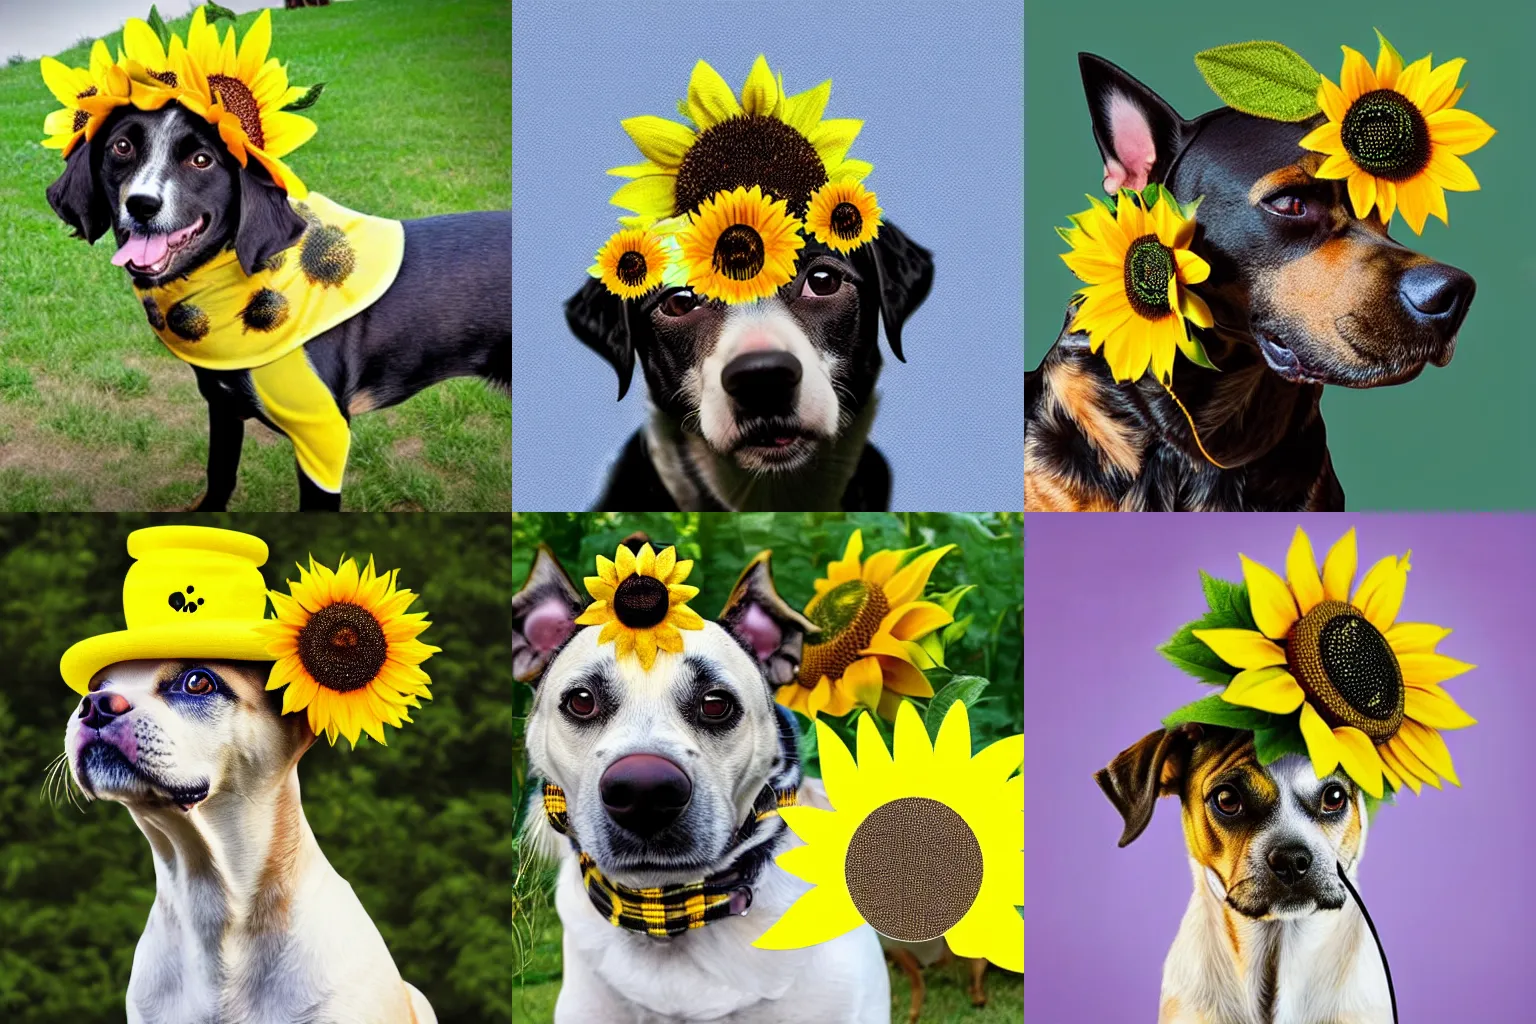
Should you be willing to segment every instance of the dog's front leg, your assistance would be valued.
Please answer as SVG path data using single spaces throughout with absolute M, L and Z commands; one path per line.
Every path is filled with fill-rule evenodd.
M 200 502 L 194 507 L 194 511 L 224 511 L 236 485 L 238 468 L 242 453 L 244 433 L 244 418 L 223 402 L 209 402 L 209 435 L 205 493 Z

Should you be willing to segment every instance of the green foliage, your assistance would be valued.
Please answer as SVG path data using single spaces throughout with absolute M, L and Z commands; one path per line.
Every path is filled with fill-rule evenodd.
M 283 107 L 282 110 L 292 112 L 302 111 L 311 107 L 318 101 L 325 87 L 325 82 L 319 82 L 309 87 L 304 95 Z
M 1184 625 L 1166 642 L 1157 648 L 1173 665 L 1205 682 L 1225 686 L 1237 671 L 1221 659 L 1204 643 L 1194 636 L 1193 630 L 1232 628 L 1255 630 L 1245 583 L 1230 583 L 1211 576 L 1201 570 L 1201 580 L 1209 611 L 1201 618 Z
M 149 12 L 146 22 L 159 39 L 162 46 L 168 49 L 170 45 L 170 32 L 156 5 L 152 5 Z
M 1273 716 L 1266 712 L 1226 702 L 1219 693 L 1206 697 L 1183 706 L 1165 717 L 1162 722 L 1164 728 L 1170 729 L 1180 725 L 1196 723 L 1248 730 L 1269 728 Z
M 264 572 L 269 587 L 279 587 L 311 553 L 333 565 L 342 554 L 375 555 L 380 567 L 397 567 L 433 623 L 422 639 L 443 648 L 427 665 L 435 696 L 384 748 L 364 738 L 357 749 L 317 744 L 299 766 L 306 815 L 328 860 L 352 886 L 383 935 L 402 974 L 426 994 L 444 1024 L 510 1022 L 512 940 L 507 918 L 511 894 L 513 805 L 508 796 L 511 679 L 507 656 L 510 528 L 503 515 L 465 515 L 422 518 L 374 514 L 324 517 L 225 515 L 196 517 L 200 523 L 246 530 L 267 539 L 272 553 Z M 0 688 L 0 1019 L 17 1024 L 108 1024 L 123 1021 L 123 999 L 134 953 L 156 886 L 148 846 L 123 807 L 104 802 L 75 807 L 44 799 L 44 771 L 61 748 L 64 726 L 79 698 L 58 678 L 58 658 L 71 643 L 122 626 L 121 585 L 128 563 L 124 542 L 130 529 L 168 520 L 157 516 L 46 515 L 0 517 L 0 651 L 5 651 L 4 686 Z
M 1282 44 L 1270 41 L 1255 41 L 1220 46 L 1200 52 L 1195 57 L 1195 63 L 1208 84 L 1221 100 L 1232 108 L 1251 115 L 1282 121 L 1302 121 L 1318 112 L 1317 91 L 1322 77 L 1306 60 Z

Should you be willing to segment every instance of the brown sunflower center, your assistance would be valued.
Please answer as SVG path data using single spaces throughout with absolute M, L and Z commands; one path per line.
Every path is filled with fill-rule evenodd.
M 1351 604 L 1326 599 L 1293 626 L 1287 639 L 1288 665 L 1323 719 L 1332 727 L 1353 726 L 1378 742 L 1395 735 L 1403 719 L 1405 693 L 1400 664 L 1382 633 Z
M 854 204 L 847 202 L 840 202 L 832 211 L 829 219 L 832 230 L 840 239 L 851 241 L 859 236 L 863 227 L 863 216 L 861 212 Z
M 309 675 L 321 686 L 337 692 L 350 692 L 362 688 L 376 678 L 388 656 L 388 642 L 381 625 L 369 610 L 349 602 L 339 602 L 325 607 L 316 612 L 299 632 L 297 645 L 300 659 Z
M 825 167 L 819 154 L 803 134 L 776 118 L 757 115 L 740 115 L 721 122 L 701 132 L 683 158 L 676 177 L 674 215 L 691 213 L 716 193 L 756 185 L 776 199 L 786 201 L 790 213 L 803 219 L 812 193 L 827 181 Z
M 1162 244 L 1154 233 L 1136 238 L 1127 249 L 1124 266 L 1124 288 L 1127 299 L 1135 312 L 1144 319 L 1157 320 L 1169 315 L 1171 308 L 1168 297 L 1168 286 L 1174 275 L 1174 258 L 1171 250 Z
M 88 98 L 97 95 L 98 89 L 94 86 L 89 86 L 84 90 L 76 94 L 78 99 Z
M 644 281 L 647 275 L 647 263 L 644 255 L 638 251 L 628 250 L 622 254 L 618 260 L 615 273 L 621 282 L 630 287 L 637 287 Z
M 816 598 L 807 609 L 806 614 L 821 630 L 821 642 L 805 645 L 798 680 L 802 686 L 814 687 L 823 675 L 831 679 L 840 678 L 846 669 L 861 656 L 859 652 L 867 647 L 890 608 L 882 589 L 856 579 L 841 583 Z
M 179 81 L 176 72 L 169 70 L 161 72 L 147 71 L 149 76 L 173 88 L 178 87 Z
M 254 146 L 260 149 L 266 148 L 260 115 L 260 108 L 246 84 L 237 78 L 221 74 L 208 75 L 209 88 L 217 95 L 222 105 L 237 117 L 243 130 Z
M 635 573 L 623 580 L 616 589 L 613 601 L 614 613 L 622 624 L 633 629 L 647 629 L 657 626 L 665 620 L 670 607 L 670 595 L 666 584 L 654 577 Z
M 724 276 L 737 281 L 751 280 L 763 270 L 766 261 L 764 241 L 759 233 L 752 227 L 742 224 L 734 224 L 722 231 L 716 241 L 712 258 L 713 269 Z
M 76 109 L 73 116 L 72 130 L 77 132 L 85 128 L 89 121 L 89 115 L 86 111 Z
M 981 889 L 984 863 L 980 843 L 964 819 L 947 805 L 926 797 L 902 797 L 874 809 L 857 828 L 849 844 L 844 873 L 851 900 L 865 920 L 880 933 L 902 941 L 924 941 L 943 935 L 967 914 Z
M 1359 167 L 1377 177 L 1395 181 L 1412 178 L 1426 167 L 1431 156 L 1430 135 L 1425 118 L 1415 104 L 1402 94 L 1390 89 L 1380 89 L 1363 94 L 1350 105 L 1341 124 L 1341 139 L 1344 149 Z

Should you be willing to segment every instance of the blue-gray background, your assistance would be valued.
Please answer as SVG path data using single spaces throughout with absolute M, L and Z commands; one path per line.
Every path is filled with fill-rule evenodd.
M 935 286 L 903 331 L 906 365 L 888 356 L 880 382 L 881 406 L 872 437 L 892 465 L 894 510 L 1018 510 L 1022 504 L 1023 126 L 1022 16 L 1016 0 L 946 4 L 915 2 L 684 2 L 570 3 L 559 0 L 515 0 L 513 16 L 513 187 L 514 235 L 513 509 L 573 511 L 594 502 L 611 460 L 648 412 L 641 374 L 621 404 L 611 366 L 576 340 L 565 325 L 561 304 L 580 287 L 596 250 L 617 226 L 608 199 L 621 181 L 604 170 L 642 159 L 618 122 L 643 113 L 674 118 L 695 60 L 706 59 L 737 91 L 760 51 L 792 94 L 833 79 L 827 117 L 858 117 L 866 123 L 850 154 L 875 164 L 867 183 L 891 221 L 935 254 Z

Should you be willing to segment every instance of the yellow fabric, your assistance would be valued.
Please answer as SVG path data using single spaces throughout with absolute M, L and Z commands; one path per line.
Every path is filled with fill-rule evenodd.
M 258 631 L 265 615 L 267 592 L 259 567 L 267 560 L 268 546 L 257 537 L 233 531 L 197 526 L 161 526 L 136 530 L 128 536 L 127 551 L 134 560 L 123 583 L 123 605 L 126 630 L 95 636 L 74 644 L 60 659 L 60 672 L 66 684 L 83 695 L 93 675 L 114 662 L 145 658 L 222 658 L 234 660 L 270 660 L 264 638 Z
M 331 493 L 340 493 L 350 445 L 350 429 L 327 385 L 316 375 L 303 348 L 298 348 L 270 363 L 249 370 L 257 396 L 266 414 L 292 441 L 299 467 L 316 485 Z

